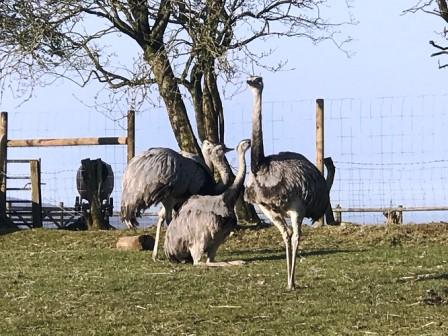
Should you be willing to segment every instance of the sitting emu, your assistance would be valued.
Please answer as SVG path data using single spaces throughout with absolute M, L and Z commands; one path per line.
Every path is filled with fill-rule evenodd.
M 211 266 L 242 265 L 243 261 L 223 262 L 215 262 L 214 259 L 218 248 L 237 226 L 237 219 L 234 210 L 235 204 L 240 193 L 244 182 L 246 171 L 245 153 L 250 146 L 250 140 L 242 140 L 238 145 L 237 150 L 239 166 L 237 175 L 232 185 L 220 195 L 209 195 L 205 196 L 195 195 L 189 198 L 183 205 L 173 219 L 167 230 L 164 247 L 166 256 L 170 261 L 179 262 L 191 262 L 195 265 L 201 264 L 201 259 L 205 253 L 207 257 L 206 265 Z M 216 155 L 223 155 L 226 154 L 222 151 Z

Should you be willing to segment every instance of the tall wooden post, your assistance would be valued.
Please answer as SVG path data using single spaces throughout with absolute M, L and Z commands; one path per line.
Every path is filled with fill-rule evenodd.
M 133 110 L 129 110 L 127 118 L 127 162 L 129 162 L 135 155 L 135 111 Z
M 316 166 L 321 173 L 324 174 L 324 99 L 317 99 L 316 102 Z M 324 226 L 324 219 L 322 216 L 317 223 L 318 226 Z
M 7 112 L 1 112 L 0 117 L 0 226 L 6 225 L 6 199 L 7 177 L 7 152 L 8 130 L 8 116 Z
M 31 187 L 32 209 L 32 217 L 33 227 L 37 228 L 42 227 L 42 212 L 41 189 L 41 165 L 40 160 L 30 160 L 30 165 Z

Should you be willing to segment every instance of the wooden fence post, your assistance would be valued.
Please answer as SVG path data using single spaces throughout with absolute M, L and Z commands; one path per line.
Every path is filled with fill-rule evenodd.
M 135 155 L 135 111 L 133 110 L 129 110 L 127 118 L 127 162 L 129 162 Z
M 41 190 L 41 169 L 40 160 L 30 160 L 30 165 L 31 187 L 32 209 L 32 217 L 33 227 L 38 228 L 42 227 L 42 213 Z
M 321 173 L 324 174 L 324 99 L 317 99 L 316 102 L 316 166 Z M 324 226 L 324 218 L 322 217 L 317 221 L 317 226 Z
M 338 203 L 334 211 L 335 213 L 335 221 L 340 224 L 342 223 L 342 216 L 341 207 Z
M 2 224 L 6 225 L 6 199 L 7 177 L 7 152 L 8 130 L 8 116 L 7 112 L 1 112 L 0 119 L 0 227 Z
M 64 226 L 64 202 L 59 202 L 60 214 L 60 219 L 59 217 L 60 223 L 60 228 L 63 228 Z

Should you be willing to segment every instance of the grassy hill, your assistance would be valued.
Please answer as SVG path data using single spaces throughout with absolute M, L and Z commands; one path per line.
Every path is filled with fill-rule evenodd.
M 218 260 L 242 259 L 248 262 L 245 266 L 211 268 L 172 264 L 164 260 L 154 263 L 149 252 L 127 252 L 115 250 L 114 246 L 118 236 L 134 234 L 128 231 L 100 232 L 75 232 L 39 229 L 0 234 L 0 335 L 288 335 L 448 335 L 448 224 L 429 224 L 428 225 L 327 227 L 318 229 L 305 228 L 296 275 L 298 290 L 291 292 L 286 290 L 286 264 L 280 234 L 272 227 L 257 230 L 247 229 L 238 231 L 218 250 Z

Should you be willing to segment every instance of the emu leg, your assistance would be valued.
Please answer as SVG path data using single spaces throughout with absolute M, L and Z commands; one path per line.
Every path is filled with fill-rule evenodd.
M 292 290 L 295 289 L 295 267 L 298 247 L 300 239 L 301 233 L 301 227 L 303 218 L 299 216 L 299 214 L 295 211 L 288 212 L 289 213 L 293 230 L 293 233 L 291 239 L 291 269 L 288 281 L 288 289 Z
M 277 228 L 280 232 L 282 236 L 285 246 L 286 254 L 287 272 L 288 288 L 290 288 L 291 260 L 291 234 L 284 219 L 278 214 L 270 210 L 259 204 L 257 204 L 262 211 L 271 221 Z
M 153 261 L 156 261 L 158 252 L 158 248 L 160 236 L 160 232 L 162 224 L 165 219 L 166 215 L 165 208 L 162 206 L 161 210 L 159 211 L 158 216 L 157 226 L 155 239 L 152 257 Z

